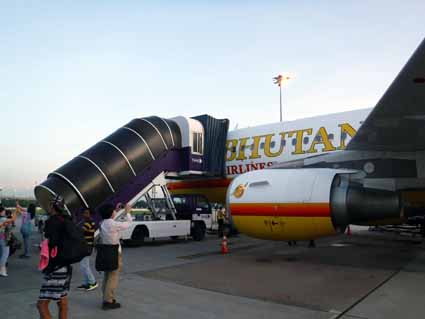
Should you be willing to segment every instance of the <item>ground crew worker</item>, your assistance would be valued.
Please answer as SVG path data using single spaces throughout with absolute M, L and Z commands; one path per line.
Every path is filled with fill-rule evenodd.
M 218 235 L 219 237 L 223 237 L 224 226 L 225 216 L 225 211 L 223 207 L 221 206 L 220 205 L 217 213 L 218 231 Z

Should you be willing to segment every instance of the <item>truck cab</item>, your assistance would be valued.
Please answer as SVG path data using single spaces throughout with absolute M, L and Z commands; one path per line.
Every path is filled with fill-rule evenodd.
M 178 219 L 191 219 L 192 221 L 196 220 L 200 221 L 204 221 L 206 228 L 211 229 L 212 212 L 212 208 L 206 196 L 199 194 L 181 194 L 179 195 L 172 195 L 172 199 L 177 212 L 175 217 Z
M 183 219 L 189 219 L 192 221 L 191 234 L 194 238 L 204 237 L 206 230 L 212 228 L 212 207 L 207 198 L 207 197 L 201 194 L 182 194 L 178 195 L 173 195 L 172 200 L 176 210 L 176 217 L 178 220 Z

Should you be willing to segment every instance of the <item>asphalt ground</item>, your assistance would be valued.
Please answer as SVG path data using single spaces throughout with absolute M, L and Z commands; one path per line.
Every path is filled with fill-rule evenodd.
M 166 240 L 149 242 L 140 247 L 124 248 L 124 267 L 117 293 L 117 299 L 123 306 L 120 310 L 101 311 L 101 289 L 85 292 L 75 290 L 82 280 L 78 265 L 74 265 L 74 273 L 70 295 L 70 305 L 69 318 L 264 318 L 422 318 L 425 310 L 425 245 L 418 239 L 386 233 L 370 232 L 361 228 L 354 228 L 352 236 L 339 236 L 316 241 L 317 248 L 308 248 L 306 242 L 298 242 L 296 246 L 289 247 L 285 242 L 262 241 L 241 236 L 229 239 L 230 254 L 220 255 L 220 240 L 211 234 L 202 242 L 181 239 L 176 241 Z M 12 256 L 9 261 L 9 277 L 0 279 L 0 319 L 39 318 L 35 308 L 41 277 L 36 267 L 38 262 L 37 247 L 32 247 L 33 256 L 29 259 L 22 259 Z M 56 306 L 51 304 L 52 313 L 56 315 Z M 33 243 L 38 242 L 37 234 L 33 235 Z M 101 282 L 101 273 L 95 275 Z

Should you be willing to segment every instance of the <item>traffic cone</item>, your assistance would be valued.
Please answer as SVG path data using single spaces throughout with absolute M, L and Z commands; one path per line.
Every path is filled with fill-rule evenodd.
M 349 237 L 351 234 L 351 232 L 350 225 L 349 226 L 348 224 L 346 233 Z
M 227 254 L 229 252 L 227 238 L 228 237 L 224 236 L 223 237 L 221 244 L 221 253 L 223 254 Z

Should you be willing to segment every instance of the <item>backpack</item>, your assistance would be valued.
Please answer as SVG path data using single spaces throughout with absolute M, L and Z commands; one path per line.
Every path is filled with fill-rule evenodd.
M 69 218 L 64 218 L 64 225 L 63 244 L 61 256 L 64 264 L 68 265 L 79 262 L 85 257 L 90 255 L 90 251 L 86 241 L 84 235 L 83 231 Z

